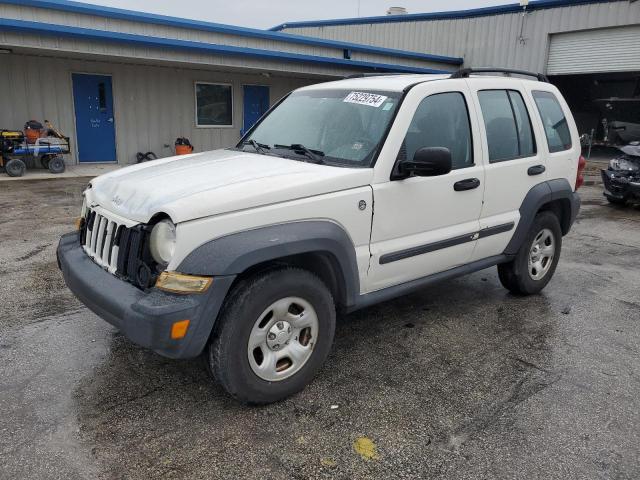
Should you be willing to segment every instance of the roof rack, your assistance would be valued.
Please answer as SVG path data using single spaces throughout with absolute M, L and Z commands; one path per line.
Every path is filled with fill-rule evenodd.
M 343 77 L 344 79 L 363 78 L 369 77 L 388 76 L 407 75 L 411 75 L 411 73 L 403 72 L 382 72 L 378 73 L 374 72 L 367 72 L 365 73 L 358 73 L 346 75 Z
M 507 76 L 514 74 L 533 77 L 539 81 L 549 83 L 548 78 L 543 74 L 521 70 L 498 68 L 463 68 L 451 74 L 450 78 L 468 78 L 473 73 L 503 73 Z

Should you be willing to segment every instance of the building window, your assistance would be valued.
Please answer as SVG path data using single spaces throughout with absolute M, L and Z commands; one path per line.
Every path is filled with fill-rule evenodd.
M 200 82 L 195 82 L 195 89 L 196 113 L 196 127 L 229 127 L 233 125 L 232 98 L 232 86 L 227 84 L 219 84 Z

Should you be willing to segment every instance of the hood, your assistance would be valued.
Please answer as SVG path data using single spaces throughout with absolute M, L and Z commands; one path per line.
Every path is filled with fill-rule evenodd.
M 372 179 L 372 169 L 331 167 L 283 158 L 229 150 L 218 150 L 209 152 L 173 157 L 152 161 L 120 169 L 98 177 L 91 181 L 91 188 L 86 195 L 90 205 L 98 205 L 122 217 L 139 222 L 147 222 L 157 213 L 165 213 L 176 223 L 212 215 L 220 214 L 368 185 Z

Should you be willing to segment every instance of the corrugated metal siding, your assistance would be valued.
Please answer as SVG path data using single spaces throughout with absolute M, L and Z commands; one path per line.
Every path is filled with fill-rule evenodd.
M 79 54 L 136 60 L 155 63 L 170 62 L 192 66 L 226 68 L 230 67 L 234 68 L 251 69 L 279 72 L 339 76 L 360 71 L 356 69 L 340 68 L 329 65 L 315 65 L 296 62 L 286 63 L 281 61 L 257 59 L 249 59 L 237 56 L 227 56 L 188 51 L 181 51 L 157 48 L 148 48 L 123 44 L 34 35 L 0 31 L 0 45 L 19 48 L 24 47 L 38 50 L 49 55 Z
M 629 27 L 623 27 L 556 34 L 551 37 L 549 52 L 548 69 L 548 74 L 566 74 L 620 71 L 640 71 L 640 25 Z
M 273 104 L 288 92 L 314 81 L 291 77 L 265 77 L 257 75 L 178 68 L 159 67 L 11 54 L 2 56 L 2 67 L 0 71 L 0 105 L 10 105 L 12 108 L 0 108 L 0 128 L 20 129 L 28 119 L 49 120 L 71 138 L 74 154 L 72 161 L 76 163 L 75 152 L 76 144 L 71 77 L 72 72 L 112 75 L 116 132 L 116 148 L 120 164 L 135 163 L 135 153 L 151 151 L 162 157 L 172 155 L 174 140 L 180 136 L 187 136 L 199 152 L 233 145 L 239 139 L 242 120 L 242 84 L 270 85 L 270 99 Z M 233 128 L 195 128 L 194 85 L 195 81 L 233 83 Z M 163 148 L 168 143 L 172 148 Z
M 343 58 L 343 49 L 293 43 L 206 31 L 102 17 L 95 15 L 80 14 L 18 5 L 0 4 L 0 18 L 35 22 L 138 35 L 153 37 L 192 41 L 229 46 L 251 48 L 333 58 Z M 420 67 L 451 70 L 453 66 L 419 59 L 399 58 L 389 54 L 377 53 L 354 52 L 353 60 L 359 57 L 366 57 L 368 61 L 379 63 L 392 63 Z M 161 60 L 173 60 L 176 53 L 168 49 L 163 52 L 154 51 L 154 58 Z M 95 45 L 93 53 L 103 53 L 107 46 Z M 217 57 L 217 64 L 224 64 L 230 57 Z M 240 62 L 246 64 L 256 61 L 243 58 Z M 292 65 L 280 63 L 280 71 Z M 127 46 L 118 47 L 126 52 Z M 109 46 L 108 51 L 113 50 L 113 46 Z
M 289 33 L 422 52 L 428 52 L 433 54 L 464 57 L 464 66 L 498 66 L 524 69 L 545 72 L 548 49 L 548 39 L 551 34 L 571 31 L 640 24 L 640 2 L 625 1 L 589 4 L 534 11 L 526 14 L 503 14 L 484 17 L 392 23 L 290 28 L 283 30 Z M 519 40 L 521 24 L 523 29 L 524 44 Z

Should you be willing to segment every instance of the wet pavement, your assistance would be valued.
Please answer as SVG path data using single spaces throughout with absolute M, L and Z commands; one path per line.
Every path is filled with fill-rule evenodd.
M 542 294 L 524 299 L 512 296 L 501 287 L 493 268 L 340 318 L 333 352 L 316 380 L 299 395 L 278 404 L 259 408 L 239 406 L 210 381 L 199 361 L 170 361 L 133 345 L 75 300 L 65 288 L 55 262 L 55 245 L 60 235 L 70 229 L 80 204 L 79 193 L 87 179 L 5 182 L 0 193 L 0 479 L 102 478 L 341 478 L 453 478 L 636 479 L 640 477 L 640 207 L 615 208 L 605 203 L 599 186 L 582 188 L 584 205 L 576 226 L 565 240 L 556 276 Z

